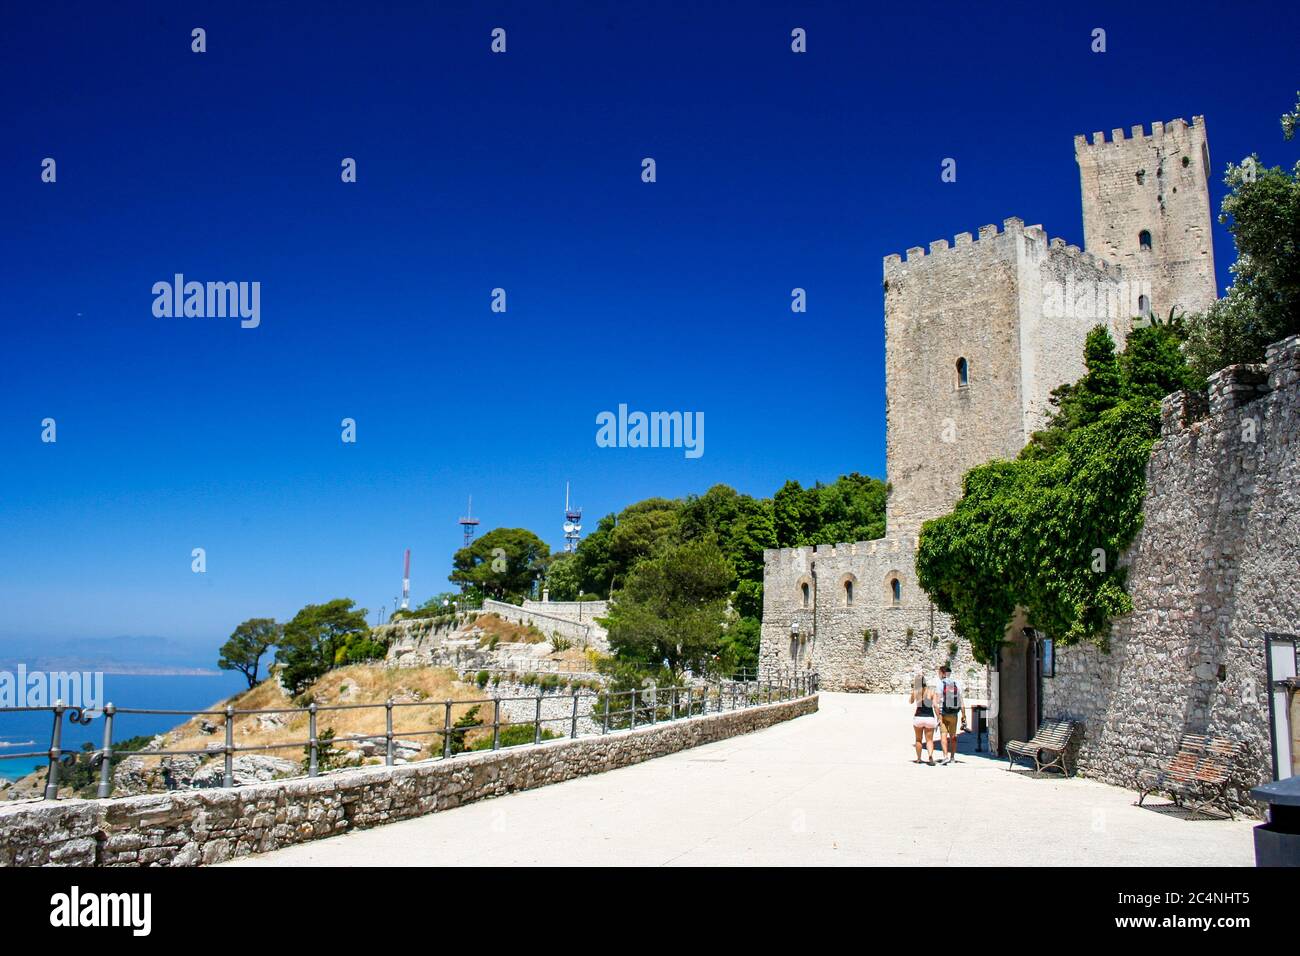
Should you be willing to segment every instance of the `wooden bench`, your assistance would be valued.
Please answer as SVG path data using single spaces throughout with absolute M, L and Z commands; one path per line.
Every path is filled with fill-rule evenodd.
M 1244 742 L 1233 739 L 1186 733 L 1181 739 L 1178 751 L 1163 769 L 1156 771 L 1146 770 L 1139 773 L 1140 794 L 1137 805 L 1141 806 L 1146 796 L 1156 792 L 1167 792 L 1176 806 L 1183 806 L 1183 800 L 1197 801 L 1189 808 L 1192 813 L 1202 813 L 1205 806 L 1220 805 L 1230 819 L 1236 819 L 1226 795 L 1236 767 L 1245 749 Z
M 1006 746 L 1009 762 L 1008 770 L 1013 769 L 1016 759 L 1033 759 L 1036 774 L 1048 769 L 1059 769 L 1068 777 L 1071 773 L 1066 761 L 1069 748 L 1081 725 L 1075 721 L 1067 719 L 1056 719 L 1043 722 L 1029 742 L 1009 741 Z

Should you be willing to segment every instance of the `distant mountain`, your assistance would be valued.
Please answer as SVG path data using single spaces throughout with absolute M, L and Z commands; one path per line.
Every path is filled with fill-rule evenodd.
M 169 638 L 125 635 L 109 638 L 63 639 L 44 640 L 19 638 L 0 640 L 0 668 L 12 670 L 21 662 L 29 671 L 100 671 L 105 673 L 147 675 L 211 675 L 220 673 L 210 652 L 204 653 L 193 646 Z

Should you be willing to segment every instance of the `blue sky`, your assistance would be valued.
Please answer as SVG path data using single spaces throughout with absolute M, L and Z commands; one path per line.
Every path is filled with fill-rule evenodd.
M 1297 90 L 1295 8 L 1252 6 L 1250 15 L 1132 5 L 919 5 L 883 12 L 861 4 L 405 4 L 377 12 L 358 4 L 59 4 L 7 9 L 0 51 L 0 260 L 3 375 L 0 381 L 0 647 L 150 634 L 179 641 L 203 660 L 239 621 L 346 594 L 373 611 L 398 593 L 403 548 L 413 548 L 413 596 L 443 591 L 468 494 L 484 525 L 528 526 L 559 547 L 565 480 L 593 526 L 598 517 L 648 495 L 683 496 L 722 481 L 754 495 L 855 471 L 884 475 L 882 256 L 1015 215 L 1082 243 L 1073 134 L 1206 114 L 1218 209 L 1221 167 L 1255 149 L 1267 163 L 1294 163 L 1298 146 L 1281 142 L 1277 121 Z M 704 411 L 706 451 L 597 448 L 595 415 L 622 402 L 634 409 Z M 260 281 L 261 322 L 153 317 L 151 286 L 179 272 L 192 279 Z M 1229 236 L 1215 226 L 1220 286 L 1232 257 Z M 790 53 L 790 30 L 808 30 L 808 54 Z M 505 27 L 509 52 L 491 55 L 489 32 Z M 807 289 L 808 313 L 790 313 L 791 288 Z M 358 183 L 340 182 L 341 158 L 357 159 Z M 206 28 L 208 53 L 190 52 L 192 27 Z M 641 159 L 655 157 L 659 181 L 641 183 Z M 39 441 L 44 417 L 57 419 L 58 443 Z M 42 158 L 57 159 L 57 183 L 40 182 Z M 1090 31 L 1107 29 L 1107 53 L 1090 52 Z M 190 572 L 193 547 L 206 548 L 208 572 Z M 957 183 L 939 181 L 943 158 L 957 159 Z M 507 289 L 507 313 L 489 311 L 494 287 Z M 357 420 L 357 443 L 340 441 L 342 418 Z

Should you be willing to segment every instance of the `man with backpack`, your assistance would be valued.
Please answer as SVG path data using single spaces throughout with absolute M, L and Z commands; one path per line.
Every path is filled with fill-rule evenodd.
M 943 664 L 939 669 L 940 680 L 937 694 L 940 704 L 940 721 L 942 728 L 944 758 L 943 765 L 955 762 L 957 746 L 958 718 L 962 712 L 964 704 L 961 688 L 956 679 L 951 676 L 950 668 Z

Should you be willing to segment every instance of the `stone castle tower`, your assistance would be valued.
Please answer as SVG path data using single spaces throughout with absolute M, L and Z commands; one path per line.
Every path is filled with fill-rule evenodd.
M 1149 137 L 1137 126 L 1129 139 L 1117 130 L 1108 144 L 1101 132 L 1075 141 L 1083 195 L 1086 252 L 1016 218 L 947 239 L 884 258 L 888 505 L 886 537 L 878 541 L 766 551 L 761 666 L 774 671 L 815 665 L 827 689 L 902 690 L 923 660 L 929 670 L 951 654 L 956 674 L 970 678 L 975 670 L 967 648 L 952 640 L 950 621 L 932 607 L 915 579 L 916 538 L 923 521 L 949 512 L 960 497 L 964 472 L 989 460 L 1014 458 L 1050 415 L 1050 391 L 1083 375 L 1084 338 L 1101 323 L 1122 343 L 1137 315 L 1204 308 L 1215 296 L 1204 120 L 1153 124 Z
M 1101 132 L 1094 133 L 1090 144 L 1084 136 L 1075 136 L 1075 154 L 1079 167 L 1083 201 L 1085 249 L 1100 257 L 1122 265 L 1128 279 L 1151 283 L 1149 310 L 1164 317 L 1172 307 L 1189 312 L 1201 311 L 1216 299 L 1208 183 L 1210 163 L 1204 118 L 1196 115 L 1190 126 L 1183 120 L 1153 123 L 1149 136 L 1137 125 L 1126 139 L 1123 129 L 1114 129 L 1108 143 Z

